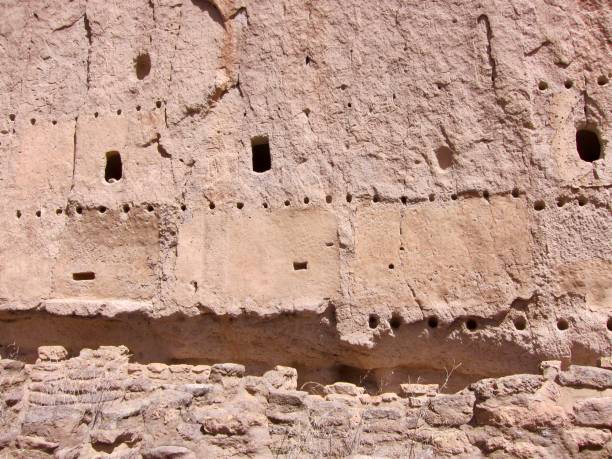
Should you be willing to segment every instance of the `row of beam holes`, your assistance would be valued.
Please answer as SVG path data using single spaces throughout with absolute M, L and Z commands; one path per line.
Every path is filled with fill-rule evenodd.
M 609 81 L 609 78 L 605 75 L 600 75 L 597 79 L 597 81 L 598 85 L 602 86 L 606 85 Z M 544 91 L 548 89 L 549 85 L 546 81 L 542 80 L 538 83 L 538 88 L 540 91 Z M 571 89 L 574 85 L 574 83 L 571 79 L 567 79 L 564 83 L 564 87 L 567 89 Z
M 162 107 L 162 102 L 158 100 L 159 101 L 156 101 L 155 105 L 158 109 Z M 14 114 L 10 114 L 9 117 L 10 121 L 15 121 L 16 119 L 16 115 Z M 35 125 L 37 121 L 36 118 L 32 118 L 31 117 L 30 122 L 31 125 Z M 116 113 L 119 117 L 122 113 L 122 109 L 117 109 Z M 136 111 L 141 111 L 142 107 L 141 105 L 137 105 L 136 107 Z M 51 121 L 52 125 L 57 125 L 57 120 L 54 119 Z M 94 112 L 94 118 L 98 118 L 99 116 L 99 112 Z
M 130 212 L 131 208 L 127 203 L 121 206 L 122 212 L 126 214 Z M 104 206 L 99 206 L 96 208 L 99 214 L 104 214 L 107 212 L 108 208 Z M 75 211 L 78 215 L 82 215 L 86 209 L 81 206 L 76 206 Z M 57 208 L 54 213 L 59 216 L 65 214 L 66 210 L 62 208 Z M 148 204 L 145 208 L 147 212 L 152 213 L 155 209 L 152 204 Z M 23 216 L 22 210 L 17 210 L 15 215 L 18 220 Z M 35 213 L 36 217 L 41 218 L 42 216 L 42 210 L 38 209 Z
M 523 316 L 518 316 L 513 319 L 513 325 L 517 330 L 522 331 L 526 329 L 527 325 L 527 319 Z M 389 325 L 394 331 L 400 328 L 403 322 L 400 316 L 394 313 L 389 321 Z M 473 332 L 478 329 L 478 321 L 474 318 L 467 318 L 463 324 L 468 331 Z M 380 325 L 380 319 L 378 315 L 374 314 L 370 314 L 368 321 L 369 328 L 374 329 Z M 566 331 L 569 327 L 569 323 L 567 319 L 563 318 L 559 318 L 557 321 L 557 328 L 561 331 Z M 438 317 L 434 315 L 429 317 L 427 320 L 428 327 L 434 329 L 438 327 L 439 323 Z M 612 317 L 607 320 L 607 330 L 612 331 Z
M 155 102 L 155 106 L 158 110 L 159 109 L 161 108 L 163 104 L 162 101 L 159 100 Z M 138 112 L 142 110 L 142 106 L 137 104 L 135 108 L 137 112 Z M 118 116 L 122 115 L 122 109 L 117 109 L 116 114 Z M 99 116 L 99 112 L 94 112 L 94 118 L 98 118 Z
M 543 210 L 546 206 L 544 201 L 539 200 L 534 203 L 534 209 L 538 211 Z M 564 197 L 559 197 L 557 201 L 557 206 L 562 207 L 571 200 Z M 586 198 L 581 196 L 577 199 L 579 206 L 584 206 L 588 202 Z M 122 206 L 123 213 L 129 213 L 130 207 L 127 203 Z M 154 212 L 154 207 L 150 203 L 146 206 L 147 212 Z M 512 192 L 512 196 L 516 198 L 520 196 L 518 189 L 514 189 Z M 105 213 L 107 209 L 105 206 L 99 206 L 98 209 L 99 213 Z M 244 203 L 239 202 L 235 205 L 240 210 L 244 208 Z M 80 207 L 76 207 L 76 214 L 81 214 L 84 210 Z M 63 208 L 59 208 L 55 210 L 57 215 L 61 215 L 63 212 Z M 22 214 L 21 210 L 16 210 L 16 218 L 21 218 Z M 184 204 L 180 204 L 181 211 L 186 211 L 188 207 Z M 38 217 L 42 216 L 42 210 L 37 210 L 34 214 Z M 332 197 L 328 195 L 326 198 L 326 203 L 332 203 Z M 211 202 L 208 207 L 212 210 L 216 208 L 215 204 Z M 391 271 L 396 267 L 392 263 L 387 266 Z M 309 204 L 310 200 L 307 196 L 304 200 L 304 204 Z M 284 203 L 285 206 L 290 206 L 291 202 L 287 199 Z M 351 202 L 351 195 L 347 193 L 347 202 Z M 268 203 L 263 203 L 263 208 L 268 208 Z M 405 205 L 406 203 L 403 196 L 402 201 Z M 404 248 L 400 246 L 400 250 L 404 250 Z
M 546 208 L 546 203 L 542 200 L 536 200 L 533 205 L 535 210 L 540 211 Z M 569 198 L 559 197 L 557 200 L 558 207 L 561 207 L 572 200 Z M 582 206 L 586 205 L 588 201 L 586 197 L 580 195 L 577 199 L 578 204 Z M 516 188 L 511 191 L 511 195 L 515 198 L 520 198 L 520 191 Z M 490 194 L 486 189 L 482 193 L 482 197 L 488 201 L 490 198 Z M 333 198 L 330 194 L 325 197 L 325 202 L 330 205 L 333 201 Z M 371 198 L 374 203 L 378 203 L 381 201 L 379 195 L 375 195 Z M 311 201 L 310 197 L 304 197 L 302 202 L 306 205 L 310 205 Z M 347 193 L 346 198 L 346 202 L 351 203 L 353 199 L 352 194 Z M 404 205 L 408 205 L 408 199 L 406 196 L 402 196 L 400 200 Z M 241 211 L 245 205 L 243 202 L 237 202 L 236 207 Z M 216 204 L 213 202 L 209 202 L 209 207 L 212 211 L 216 208 Z M 431 202 L 435 201 L 435 194 L 430 194 L 428 198 Z M 283 204 L 287 207 L 291 206 L 291 200 L 285 200 Z M 457 200 L 459 195 L 455 193 L 451 195 L 451 200 Z M 266 201 L 262 205 L 266 210 L 270 206 Z M 186 206 L 181 206 L 182 210 L 186 210 Z

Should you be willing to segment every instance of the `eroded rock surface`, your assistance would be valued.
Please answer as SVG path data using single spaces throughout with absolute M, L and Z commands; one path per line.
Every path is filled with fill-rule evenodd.
M 422 2 L 383 0 L 373 6 L 362 0 L 192 0 L 74 1 L 6 0 L 0 3 L 0 353 L 23 378 L 17 359 L 33 365 L 29 379 L 67 357 L 59 347 L 37 356 L 38 346 L 64 346 L 69 354 L 104 345 L 127 346 L 149 375 L 131 380 L 129 387 L 147 392 L 170 371 L 163 365 L 188 365 L 212 385 L 228 378 L 281 391 L 278 403 L 253 395 L 206 415 L 196 412 L 197 423 L 216 435 L 251 435 L 254 451 L 266 451 L 277 427 L 310 416 L 296 388 L 325 386 L 331 412 L 346 401 L 352 408 L 361 391 L 405 394 L 417 400 L 445 386 L 424 420 L 441 435 L 430 445 L 469 455 L 478 449 L 532 458 L 534 442 L 469 433 L 470 415 L 499 430 L 511 423 L 529 431 L 554 424 L 567 451 L 590 451 L 604 446 L 610 405 L 588 396 L 575 407 L 553 405 L 540 391 L 539 363 L 559 360 L 566 370 L 548 365 L 544 375 L 558 374 L 561 391 L 607 391 L 612 343 L 612 246 L 610 236 L 610 115 L 612 111 L 611 10 L 604 0 Z M 9 442 L 11 447 L 73 454 L 46 432 L 24 430 Z M 390 436 L 394 425 L 415 424 L 399 408 L 375 407 L 362 413 Z M 165 393 L 174 413 L 184 409 L 190 397 L 212 397 L 209 386 Z M 102 451 L 140 441 L 114 428 L 96 437 Z M 193 448 L 170 443 L 152 445 L 145 457 L 189 457 Z M 63 427 L 74 416 L 68 405 L 51 424 Z M 19 388 L 5 393 L 7 405 L 21 406 Z M 108 403 L 121 399 L 122 390 L 109 380 Z M 28 397 L 44 405 L 50 394 L 32 389 Z M 334 426 L 350 435 L 354 426 L 339 419 Z M 129 402 L 112 408 L 130 413 L 139 408 Z M 473 392 L 478 409 L 468 410 Z M 236 366 L 207 366 L 232 361 Z M 469 393 L 456 393 L 474 383 Z

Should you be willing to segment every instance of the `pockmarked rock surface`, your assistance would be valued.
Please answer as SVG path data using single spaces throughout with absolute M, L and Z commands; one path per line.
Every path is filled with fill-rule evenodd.
M 272 400 L 239 399 L 190 414 L 208 435 L 249 435 L 253 456 L 269 447 L 264 432 L 304 417 L 302 395 L 282 392 L 325 387 L 324 397 L 358 411 L 355 400 L 365 394 L 392 393 L 417 399 L 441 392 L 421 419 L 438 435 L 429 444 L 453 454 L 495 454 L 534 457 L 533 445 L 548 449 L 540 425 L 554 426 L 565 449 L 541 454 L 585 454 L 607 450 L 610 406 L 601 395 L 609 389 L 612 348 L 612 245 L 610 237 L 610 115 L 612 111 L 612 11 L 604 0 L 422 2 L 383 0 L 374 5 L 358 0 L 136 0 L 118 3 L 99 0 L 4 0 L 0 8 L 0 353 L 25 381 L 30 373 L 18 364 L 66 365 L 85 348 L 127 346 L 133 363 L 162 374 L 167 365 L 211 366 L 210 384 L 229 378 L 274 388 Z M 18 438 L 0 436 L 0 444 L 52 456 L 66 446 L 44 430 L 65 427 L 72 414 L 67 403 L 52 421 L 41 419 L 36 433 L 29 433 L 18 416 Z M 402 428 L 415 425 L 400 409 L 379 407 L 363 410 L 363 419 L 376 419 L 387 438 L 406 439 Z M 198 449 L 175 441 L 137 450 L 145 457 L 199 457 Z M 100 432 L 97 454 L 145 441 L 144 430 L 126 434 Z M 540 387 L 540 363 L 562 362 L 543 369 L 563 390 L 552 406 Z M 183 413 L 190 396 L 175 388 L 165 396 L 173 413 Z M 509 425 L 531 432 L 522 440 L 497 434 Z M 20 406 L 20 391 L 2 391 L 6 407 Z M 477 439 L 464 426 L 474 426 L 477 418 L 486 422 Z M 563 403 L 575 391 L 586 394 L 574 407 Z M 193 427 L 179 427 L 178 417 L 169 423 L 187 439 Z M 191 397 L 209 397 L 209 388 L 191 387 Z M 355 432 L 341 421 L 331 421 L 326 428 Z M 113 400 L 120 400 L 125 389 L 103 391 Z M 132 383 L 147 392 L 154 377 Z M 131 400 L 114 408 L 129 413 L 136 409 Z

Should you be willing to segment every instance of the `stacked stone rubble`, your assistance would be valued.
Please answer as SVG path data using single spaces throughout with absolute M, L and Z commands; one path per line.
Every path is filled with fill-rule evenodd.
M 211 365 L 178 365 L 129 363 L 129 351 L 124 346 L 82 350 L 78 357 L 68 358 L 65 349 L 55 346 L 40 348 L 38 361 L 30 366 L 11 359 L 1 359 L 0 454 L 9 457 L 37 457 L 76 458 L 105 457 L 180 458 L 245 456 L 256 457 L 340 457 L 354 455 L 393 457 L 606 457 L 612 454 L 612 372 L 608 358 L 601 361 L 602 367 L 571 366 L 563 370 L 559 362 L 543 362 L 541 375 L 523 374 L 481 380 L 456 393 L 444 393 L 444 387 L 430 384 L 402 384 L 400 393 L 367 394 L 363 388 L 344 382 L 324 386 L 309 384 L 310 393 L 299 389 L 296 369 L 279 366 L 261 376 L 246 375 L 244 366 L 231 363 Z

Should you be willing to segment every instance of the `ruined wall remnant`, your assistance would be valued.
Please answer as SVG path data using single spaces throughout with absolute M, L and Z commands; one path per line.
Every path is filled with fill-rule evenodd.
M 487 454 L 523 457 L 570 457 L 580 455 L 609 455 L 612 451 L 612 372 L 608 358 L 602 368 L 573 365 L 562 371 L 560 361 L 542 362 L 540 374 L 523 374 L 480 380 L 453 394 L 443 394 L 439 384 L 405 383 L 395 392 L 368 394 L 363 387 L 342 381 L 327 385 L 307 384 L 299 391 L 297 370 L 279 365 L 259 376 L 248 375 L 241 364 L 194 365 L 154 363 L 147 365 L 128 362 L 129 350 L 124 346 L 82 350 L 77 357 L 66 360 L 67 352 L 62 346 L 40 347 L 39 358 L 34 365 L 12 360 L 0 360 L 3 378 L 0 382 L 7 409 L 0 413 L 4 433 L 0 445 L 13 445 L 41 456 L 72 457 L 140 457 L 147 458 L 244 457 L 345 457 L 359 453 L 379 457 L 422 457 L 441 456 L 480 457 Z
M 583 420 L 609 414 L 610 386 L 592 387 L 580 409 L 571 404 L 584 397 L 537 377 L 542 361 L 560 361 L 567 376 L 612 355 L 612 246 L 610 239 L 612 64 L 609 42 L 612 12 L 604 0 L 445 2 L 382 0 L 374 6 L 359 0 L 302 2 L 295 0 L 135 0 L 130 2 L 6 0 L 0 8 L 0 356 L 11 359 L 0 376 L 14 373 L 26 396 L 13 400 L 12 384 L 1 384 L 0 426 L 19 425 L 0 444 L 4 451 L 71 457 L 130 454 L 157 457 L 246 454 L 292 455 L 295 451 L 273 450 L 275 440 L 288 433 L 278 426 L 337 407 L 303 402 L 320 388 L 353 383 L 370 394 L 400 392 L 404 383 L 439 384 L 442 393 L 427 402 L 429 434 L 424 437 L 402 408 L 370 415 L 387 427 L 370 427 L 393 439 L 386 449 L 366 448 L 352 453 L 399 455 L 409 441 L 440 455 L 508 454 L 526 458 L 537 443 L 551 456 L 610 452 L 609 425 Z M 110 371 L 130 372 L 129 368 L 173 368 L 163 384 L 191 384 L 208 384 L 208 373 L 193 380 L 192 369 L 228 361 L 245 367 L 248 374 L 263 375 L 278 366 L 297 369 L 295 385 L 311 395 L 264 395 L 246 388 L 251 398 L 227 403 L 252 417 L 251 425 L 227 425 L 204 416 L 184 425 L 177 418 L 189 412 L 183 389 L 176 389 L 169 437 L 156 443 L 157 434 L 123 433 L 99 442 L 81 433 L 70 446 L 52 438 L 49 423 L 61 430 L 81 410 L 53 400 L 58 419 L 42 417 L 31 433 L 27 421 L 50 395 L 40 388 L 42 371 L 70 373 L 70 365 L 94 365 L 106 351 L 99 346 L 127 346 L 131 354 L 109 358 Z M 504 427 L 515 426 L 513 402 L 477 395 L 483 378 L 511 379 L 513 395 L 528 393 L 527 405 L 557 429 L 549 450 L 541 430 L 525 425 L 527 448 L 507 446 L 517 440 Z M 329 421 L 327 434 L 354 433 L 352 421 L 369 417 L 367 404 L 353 393 L 349 399 L 351 426 Z M 131 401 L 131 390 L 118 382 L 107 390 L 82 388 L 115 404 Z M 222 442 L 199 450 L 193 435 L 236 436 L 248 435 L 240 447 Z M 38 355 L 38 347 L 54 345 L 66 348 L 60 365 Z M 451 432 L 436 422 L 450 411 L 458 413 Z M 219 401 L 233 399 L 234 384 L 217 386 Z M 477 439 L 461 425 L 493 427 Z M 140 382 L 148 388 L 155 377 L 147 373 Z M 172 445 L 189 451 L 154 450 Z M 268 413 L 275 403 L 283 416 Z M 379 403 L 397 403 L 391 394 Z

